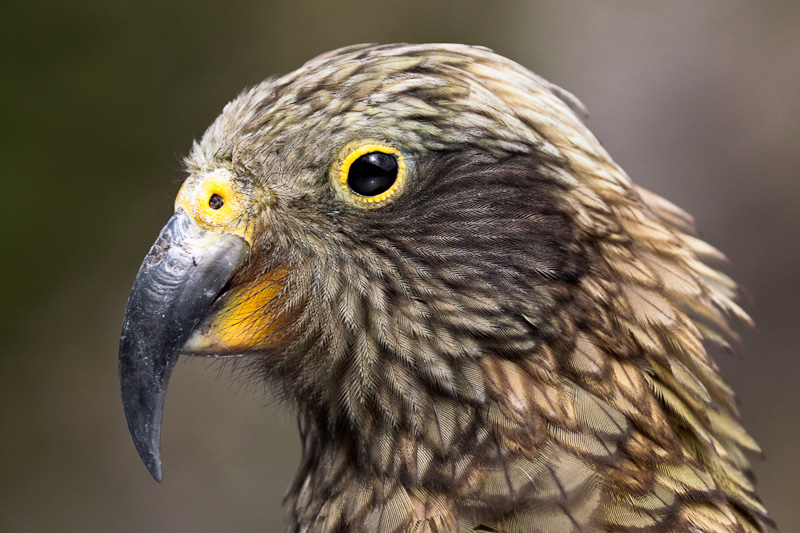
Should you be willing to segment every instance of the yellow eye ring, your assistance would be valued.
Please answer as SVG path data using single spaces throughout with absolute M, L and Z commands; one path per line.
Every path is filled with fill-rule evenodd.
M 378 208 L 388 204 L 406 185 L 406 165 L 401 152 L 395 148 L 384 144 L 371 141 L 358 141 L 346 145 L 332 166 L 332 173 L 339 195 L 354 203 L 359 207 L 369 209 Z

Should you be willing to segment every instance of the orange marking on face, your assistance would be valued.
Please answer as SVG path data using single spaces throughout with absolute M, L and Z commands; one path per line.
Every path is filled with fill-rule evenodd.
M 223 305 L 196 331 L 191 335 L 184 348 L 184 352 L 200 355 L 234 355 L 249 351 L 254 348 L 267 346 L 275 342 L 274 338 L 285 322 L 280 315 L 280 293 L 283 288 L 283 273 L 280 271 L 257 281 L 232 290 L 224 299 Z

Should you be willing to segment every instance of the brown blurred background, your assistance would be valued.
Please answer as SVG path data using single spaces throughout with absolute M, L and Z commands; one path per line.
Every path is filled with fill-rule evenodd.
M 297 431 L 284 409 L 268 405 L 258 388 L 243 386 L 203 360 L 179 363 L 168 394 L 163 433 L 164 483 L 155 484 L 141 465 L 127 432 L 117 391 L 117 341 L 128 291 L 142 258 L 172 210 L 172 200 L 182 178 L 180 160 L 229 99 L 247 85 L 295 68 L 322 51 L 356 42 L 443 41 L 482 44 L 512 58 L 578 95 L 592 112 L 588 123 L 635 181 L 666 196 L 695 215 L 703 235 L 733 259 L 729 272 L 750 291 L 745 306 L 756 319 L 759 330 L 747 333 L 740 355 L 719 360 L 739 396 L 745 423 L 766 451 L 767 461 L 755 461 L 761 495 L 785 533 L 800 528 L 800 412 L 798 338 L 800 307 L 800 181 L 800 2 L 588 2 L 554 1 L 261 2 L 189 0 L 162 2 L 84 0 L 69 2 L 4 2 L 0 12 L 0 196 L 2 305 L 0 309 L 0 531 L 281 531 L 284 527 L 280 501 L 299 459 Z

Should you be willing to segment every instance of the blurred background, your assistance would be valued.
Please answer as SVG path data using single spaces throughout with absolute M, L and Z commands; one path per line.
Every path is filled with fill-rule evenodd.
M 784 532 L 800 528 L 800 413 L 798 335 L 800 308 L 800 172 L 800 2 L 749 2 L 397 1 L 393 2 L 227 1 L 6 1 L 0 9 L 0 278 L 3 282 L 0 311 L 0 531 L 283 531 L 281 500 L 299 460 L 297 428 L 284 409 L 267 404 L 259 390 L 241 385 L 205 360 L 183 361 L 176 368 L 166 404 L 163 438 L 164 483 L 156 485 L 139 461 L 122 416 L 117 383 L 118 338 L 127 295 L 142 258 L 172 211 L 172 201 L 182 179 L 181 159 L 226 103 L 243 88 L 273 74 L 288 72 L 325 50 L 360 42 L 462 42 L 489 46 L 578 95 L 590 110 L 589 125 L 634 181 L 660 193 L 695 215 L 702 234 L 732 258 L 729 272 L 749 290 L 744 305 L 758 323 L 737 355 L 718 360 L 740 399 L 745 423 L 766 452 L 766 461 L 755 460 L 760 493 Z

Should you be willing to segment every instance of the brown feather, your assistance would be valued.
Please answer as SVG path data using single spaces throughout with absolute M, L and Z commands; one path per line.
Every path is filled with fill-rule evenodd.
M 351 47 L 320 56 L 296 71 L 247 90 L 226 109 L 193 150 L 187 165 L 193 175 L 219 167 L 231 168 L 252 194 L 257 231 L 251 257 L 230 287 L 258 284 L 270 272 L 287 272 L 269 308 L 280 311 L 282 332 L 244 349 L 248 366 L 298 410 L 304 458 L 288 496 L 290 531 L 462 532 L 607 531 L 763 531 L 773 524 L 753 490 L 745 449 L 758 452 L 758 446 L 740 425 L 732 393 L 705 348 L 737 337 L 730 318 L 751 322 L 735 302 L 736 283 L 705 262 L 723 255 L 695 236 L 692 218 L 671 203 L 633 184 L 584 125 L 582 107 L 574 97 L 518 65 L 487 50 L 459 45 L 389 45 Z M 346 144 L 367 139 L 391 145 L 408 161 L 408 184 L 398 197 L 380 208 L 364 210 L 347 203 L 331 184 L 331 165 Z

